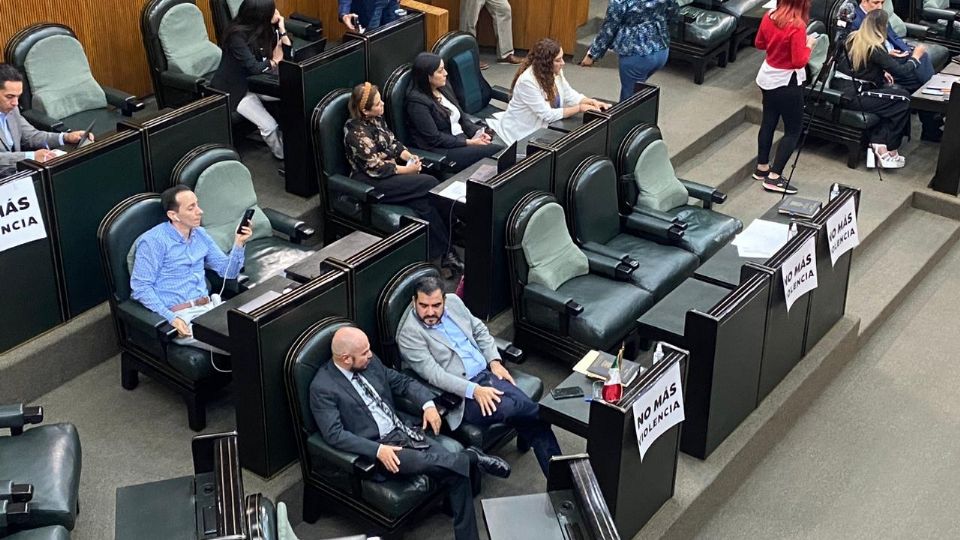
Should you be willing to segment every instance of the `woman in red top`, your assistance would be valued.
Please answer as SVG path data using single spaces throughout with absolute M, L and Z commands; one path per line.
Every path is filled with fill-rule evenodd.
M 753 177 L 763 181 L 763 188 L 769 191 L 792 194 L 797 192 L 796 187 L 788 187 L 781 175 L 787 161 L 795 149 L 802 129 L 803 109 L 803 97 L 802 86 L 806 77 L 804 69 L 808 61 L 815 37 L 806 35 L 811 0 L 778 0 L 776 8 L 763 16 L 755 41 L 756 48 L 766 51 L 767 55 L 758 73 L 756 81 L 763 94 L 763 108 L 761 125 L 758 137 L 758 150 L 757 165 Z M 770 164 L 769 159 L 774 133 L 781 117 L 783 121 L 785 133 L 778 146 L 774 161 Z

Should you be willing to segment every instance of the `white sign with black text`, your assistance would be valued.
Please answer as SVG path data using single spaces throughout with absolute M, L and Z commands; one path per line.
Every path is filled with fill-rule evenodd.
M 681 373 L 678 361 L 640 396 L 633 405 L 636 433 L 642 462 L 646 452 L 655 440 L 672 427 L 685 419 L 683 394 L 681 386 Z
M 804 294 L 816 288 L 818 284 L 817 277 L 815 246 L 815 236 L 811 236 L 794 254 L 784 262 L 781 268 L 781 273 L 785 294 L 786 308 L 788 312 L 795 301 Z
M 0 185 L 0 252 L 23 244 L 46 237 L 45 229 L 32 178 L 23 178 Z
M 859 245 L 859 235 L 856 211 L 854 200 L 851 196 L 839 210 L 827 218 L 826 223 L 831 259 L 833 266 L 843 254 Z

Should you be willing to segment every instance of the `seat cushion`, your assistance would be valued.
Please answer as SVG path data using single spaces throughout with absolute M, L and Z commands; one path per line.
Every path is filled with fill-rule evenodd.
M 415 217 L 416 215 L 414 211 L 408 207 L 399 205 L 383 204 L 373 204 L 370 211 L 371 217 L 371 225 L 376 229 L 383 232 L 392 233 L 399 230 L 401 216 Z
M 607 243 L 607 247 L 631 255 L 641 265 L 631 273 L 632 282 L 652 294 L 656 302 L 693 274 L 699 263 L 698 256 L 688 250 L 662 244 L 627 234 L 618 234 Z
M 745 13 L 765 3 L 765 0 L 728 0 L 719 4 L 718 9 L 722 12 L 735 17 L 738 19 Z
M 211 364 L 211 352 L 193 347 L 179 345 L 171 343 L 166 346 L 166 360 L 171 366 L 190 380 L 195 382 L 208 378 L 216 373 Z M 214 359 L 221 367 L 225 362 L 220 355 L 214 355 Z
M 671 163 L 666 145 L 661 138 L 650 143 L 643 151 L 637 160 L 633 170 L 635 184 L 638 190 L 637 205 L 664 211 L 686 204 L 689 197 L 687 189 L 679 180 Z
M 250 172 L 240 161 L 227 160 L 214 163 L 201 173 L 197 179 L 194 190 L 204 209 L 202 224 L 206 231 L 224 252 L 228 252 L 234 244 L 237 227 L 245 211 L 249 208 L 254 208 L 254 215 L 252 221 L 253 233 L 248 242 L 272 237 L 272 227 L 269 220 L 259 207 Z
M 687 228 L 679 246 L 697 256 L 702 263 L 711 257 L 723 247 L 733 240 L 742 228 L 742 221 L 727 215 L 695 206 L 685 206 L 674 210 L 670 213 L 687 223 Z
M 260 283 L 272 276 L 282 274 L 286 268 L 314 252 L 297 244 L 291 243 L 275 236 L 271 236 L 251 241 L 246 244 L 244 268 L 243 273 L 249 277 L 248 287 L 254 284 Z
M 692 16 L 694 21 L 685 25 L 684 42 L 706 49 L 712 48 L 729 39 L 737 28 L 737 19 L 732 15 L 691 6 L 686 6 L 680 9 L 681 17 Z
M 30 529 L 11 534 L 3 537 L 6 540 L 70 540 L 70 534 L 68 530 L 61 526 L 50 526 L 33 529 Z
M 170 70 L 176 72 L 198 77 L 215 70 L 220 65 L 221 49 L 208 40 L 206 29 L 201 11 L 194 3 L 183 3 L 170 8 L 160 22 L 158 33 L 162 48 Z
M 29 525 L 35 527 L 59 525 L 71 530 L 75 525 L 81 469 L 81 447 L 78 433 L 74 424 L 62 423 L 35 427 L 24 431 L 21 435 L 0 437 L 0 478 L 34 485 L 34 495 L 30 502 Z
M 24 65 L 33 96 L 32 106 L 55 119 L 61 119 L 82 111 L 107 107 L 106 94 L 93 77 L 83 48 L 79 41 L 71 36 L 55 35 L 43 39 L 35 44 L 26 55 Z
M 526 225 L 521 242 L 521 246 L 529 269 L 527 276 L 528 283 L 539 283 L 555 291 L 568 280 L 588 274 L 589 266 L 587 258 L 573 242 L 567 230 L 563 208 L 555 202 L 551 202 L 538 209 L 530 218 Z

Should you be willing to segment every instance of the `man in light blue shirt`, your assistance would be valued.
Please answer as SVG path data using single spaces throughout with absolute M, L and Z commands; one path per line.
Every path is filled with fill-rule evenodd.
M 72 131 L 68 133 L 57 133 L 40 131 L 35 128 L 19 114 L 19 99 L 23 92 L 23 75 L 12 65 L 0 63 L 0 178 L 16 172 L 16 162 L 28 159 L 44 162 L 56 155 L 49 147 L 62 146 L 66 143 L 77 144 L 84 133 L 80 131 Z M 94 139 L 91 133 L 90 140 Z
M 200 226 L 203 212 L 194 193 L 185 185 L 177 185 L 164 191 L 160 199 L 168 220 L 150 229 L 137 239 L 135 257 L 130 284 L 133 298 L 168 321 L 179 333 L 176 343 L 222 352 L 193 338 L 190 321 L 217 306 L 208 295 L 204 269 L 209 268 L 225 279 L 235 279 L 243 265 L 245 244 L 252 233 L 251 225 L 242 228 L 228 256 L 224 254 L 205 230 Z

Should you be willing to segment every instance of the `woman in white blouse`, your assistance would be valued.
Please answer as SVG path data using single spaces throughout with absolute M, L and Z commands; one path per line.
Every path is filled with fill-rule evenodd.
M 519 67 L 512 85 L 512 97 L 505 112 L 496 114 L 489 124 L 506 144 L 511 144 L 558 120 L 589 110 L 606 110 L 609 104 L 587 97 L 572 88 L 563 75 L 563 51 L 558 42 L 546 37 L 535 44 Z

